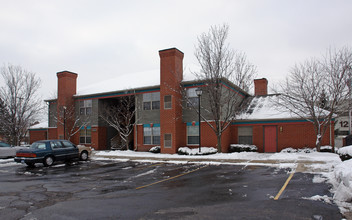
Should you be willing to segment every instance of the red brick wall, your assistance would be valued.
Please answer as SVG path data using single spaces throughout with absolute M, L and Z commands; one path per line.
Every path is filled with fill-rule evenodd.
M 201 147 L 212 147 L 217 148 L 217 137 L 215 133 L 208 123 L 202 121 L 201 126 Z M 227 153 L 229 148 L 229 146 L 232 142 L 233 141 L 233 137 L 232 133 L 233 133 L 231 126 L 230 126 L 223 132 L 221 141 L 222 151 L 223 153 Z M 187 145 L 187 147 L 192 148 L 197 148 L 200 146 L 196 145 Z M 187 141 L 186 124 L 185 125 L 185 130 L 184 137 L 185 141 Z M 216 124 L 212 123 L 210 123 L 214 126 Z
M 58 139 L 57 132 L 57 128 L 48 128 L 48 139 Z
M 263 126 L 261 125 L 256 125 L 258 126 L 253 126 L 253 145 L 257 146 L 258 148 L 258 152 L 264 152 L 263 135 Z
M 29 131 L 30 139 L 30 144 L 31 144 L 36 141 L 42 140 L 46 140 L 47 138 L 47 129 L 42 129 L 40 130 L 31 130 Z
M 91 134 L 91 143 L 93 144 L 89 145 L 94 148 L 96 150 L 105 150 L 107 145 L 106 144 L 107 134 L 106 127 L 92 127 Z
M 242 126 L 253 126 L 253 144 L 258 147 L 258 152 L 264 152 L 264 125 L 270 125 L 277 126 L 277 136 L 278 152 L 285 148 L 291 147 L 294 148 L 306 148 L 304 147 L 315 148 L 316 136 L 314 130 L 313 124 L 309 122 L 295 122 L 291 123 L 275 123 L 265 124 L 243 125 L 235 125 L 231 127 L 233 132 L 231 142 L 234 143 L 238 143 L 237 137 L 238 135 L 238 131 L 237 127 Z M 328 129 L 324 136 L 322 141 L 322 145 L 330 145 L 330 134 Z M 331 145 L 334 146 L 334 125 L 332 125 L 331 128 L 332 133 L 331 140 Z

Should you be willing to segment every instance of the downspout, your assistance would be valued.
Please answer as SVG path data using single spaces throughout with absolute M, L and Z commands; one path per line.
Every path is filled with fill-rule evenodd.
M 135 127 L 135 149 L 133 150 L 137 151 L 138 149 L 138 138 L 137 125 L 133 126 Z
M 330 132 L 329 131 L 330 137 L 330 147 L 331 145 L 334 149 L 334 146 L 332 146 L 332 135 L 331 126 L 331 122 L 330 120 L 330 124 L 329 128 Z
M 350 108 L 349 113 L 349 120 L 348 118 L 349 122 L 348 120 L 349 130 L 349 135 L 351 135 L 351 111 L 352 111 Z
M 135 147 L 134 151 L 138 151 L 138 132 L 137 125 L 136 121 L 138 120 L 137 115 L 138 115 L 138 111 L 136 111 L 135 120 L 135 127 L 134 125 L 135 131 Z M 135 108 L 139 109 L 138 108 L 138 102 L 136 94 L 136 92 L 134 89 L 135 101 Z

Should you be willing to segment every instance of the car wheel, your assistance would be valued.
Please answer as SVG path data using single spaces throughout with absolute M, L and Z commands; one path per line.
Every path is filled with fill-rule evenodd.
M 80 160 L 85 161 L 88 159 L 88 152 L 86 151 L 82 151 L 80 155 Z
M 54 162 L 54 158 L 51 156 L 47 156 L 46 158 L 45 156 L 44 163 L 43 161 L 44 166 L 51 166 Z
M 29 167 L 35 167 L 35 163 L 30 162 L 26 162 L 26 165 Z

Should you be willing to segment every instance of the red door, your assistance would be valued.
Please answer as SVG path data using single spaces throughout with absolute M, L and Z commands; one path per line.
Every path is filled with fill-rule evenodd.
M 277 126 L 264 126 L 264 152 L 277 152 Z

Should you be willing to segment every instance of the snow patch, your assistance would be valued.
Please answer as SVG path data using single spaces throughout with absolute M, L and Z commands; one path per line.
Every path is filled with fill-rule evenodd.
M 303 199 L 315 201 L 322 201 L 328 204 L 332 204 L 332 198 L 326 195 L 323 196 L 319 195 L 314 195 L 316 196 L 308 197 L 303 197 Z
M 143 176 L 148 175 L 155 172 L 155 169 L 148 171 L 141 174 L 136 175 L 135 177 L 139 177 Z
M 313 178 L 312 182 L 315 183 L 324 183 L 326 180 L 326 178 L 324 178 L 319 175 L 315 175 Z

